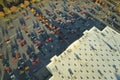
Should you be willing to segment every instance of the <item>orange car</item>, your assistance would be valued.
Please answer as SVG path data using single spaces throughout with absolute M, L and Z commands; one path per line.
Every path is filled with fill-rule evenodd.
M 31 17 L 29 16 L 27 16 L 26 15 L 25 20 L 27 20 Z
M 16 57 L 12 57 L 12 62 L 14 62 L 18 59 Z
M 39 15 L 37 19 L 40 21 L 42 21 L 45 17 L 42 15 L 40 15 L 40 17 Z
M 55 28 L 51 23 L 49 26 L 50 29 L 55 29 Z
M 48 20 L 46 18 L 45 23 L 47 26 L 48 24 Z
M 25 31 L 27 30 L 27 26 L 22 26 L 21 29 Z
M 44 30 L 40 29 L 37 29 L 36 32 L 38 33 L 40 33 Z
M 37 18 L 40 22 L 42 20 L 41 16 L 40 16 Z

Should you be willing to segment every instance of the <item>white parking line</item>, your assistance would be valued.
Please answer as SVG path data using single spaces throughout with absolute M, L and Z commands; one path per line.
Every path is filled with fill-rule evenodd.
M 15 34 L 11 36 L 10 39 L 16 36 L 16 34 Z

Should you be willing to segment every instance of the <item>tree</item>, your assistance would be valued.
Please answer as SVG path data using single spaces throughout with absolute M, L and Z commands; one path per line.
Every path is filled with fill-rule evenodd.
M 13 6 L 17 6 L 22 3 L 24 3 L 24 0 L 3 0 L 4 7 L 5 5 L 8 9 L 9 8 Z
M 6 15 L 2 12 L 0 12 L 0 17 L 4 17 Z
M 4 6 L 8 8 L 12 7 L 12 4 L 10 0 L 3 0 L 3 2 Z
M 20 1 L 22 0 L 13 0 L 12 2 L 12 6 L 18 6 Z
M 120 4 L 118 4 L 120 3 L 116 4 L 114 8 L 116 12 L 120 12 Z
M 24 0 L 19 0 L 19 4 L 22 3 L 24 3 Z
M 11 14 L 11 12 L 9 8 L 5 7 L 4 8 L 5 15 L 6 14 L 8 14 L 6 15 Z

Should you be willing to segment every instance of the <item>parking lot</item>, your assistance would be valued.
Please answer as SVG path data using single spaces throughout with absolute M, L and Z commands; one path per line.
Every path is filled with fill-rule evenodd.
M 109 2 L 107 2 L 108 5 L 104 8 L 99 5 L 92 2 L 88 0 L 75 0 L 74 2 L 65 0 L 61 1 L 60 0 L 52 1 L 46 1 L 48 0 L 37 3 L 34 3 L 26 8 L 22 9 L 17 13 L 13 14 L 17 17 L 14 19 L 12 19 L 8 22 L 4 22 L 3 18 L 1 20 L 0 29 L 0 54 L 4 55 L 3 59 L 0 59 L 0 70 L 3 70 L 7 76 L 5 80 L 11 79 L 18 80 L 20 79 L 25 80 L 27 79 L 32 80 L 32 79 L 41 80 L 39 77 L 39 79 L 34 76 L 33 76 L 36 71 L 46 67 L 45 66 L 50 62 L 50 58 L 55 55 L 58 55 L 66 49 L 72 42 L 81 37 L 83 32 L 87 29 L 89 29 L 95 26 L 101 30 L 104 29 L 105 26 L 109 26 L 117 30 L 118 32 L 120 29 L 120 17 L 115 13 L 108 9 L 114 5 Z M 51 75 L 47 72 L 46 76 L 43 71 L 39 74 L 43 75 L 44 80 L 47 76 Z

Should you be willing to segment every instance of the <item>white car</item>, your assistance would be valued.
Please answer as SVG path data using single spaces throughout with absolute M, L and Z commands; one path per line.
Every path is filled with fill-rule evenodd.
M 9 75 L 11 79 L 14 79 L 15 77 L 14 73 L 11 71 L 10 73 L 9 71 Z

